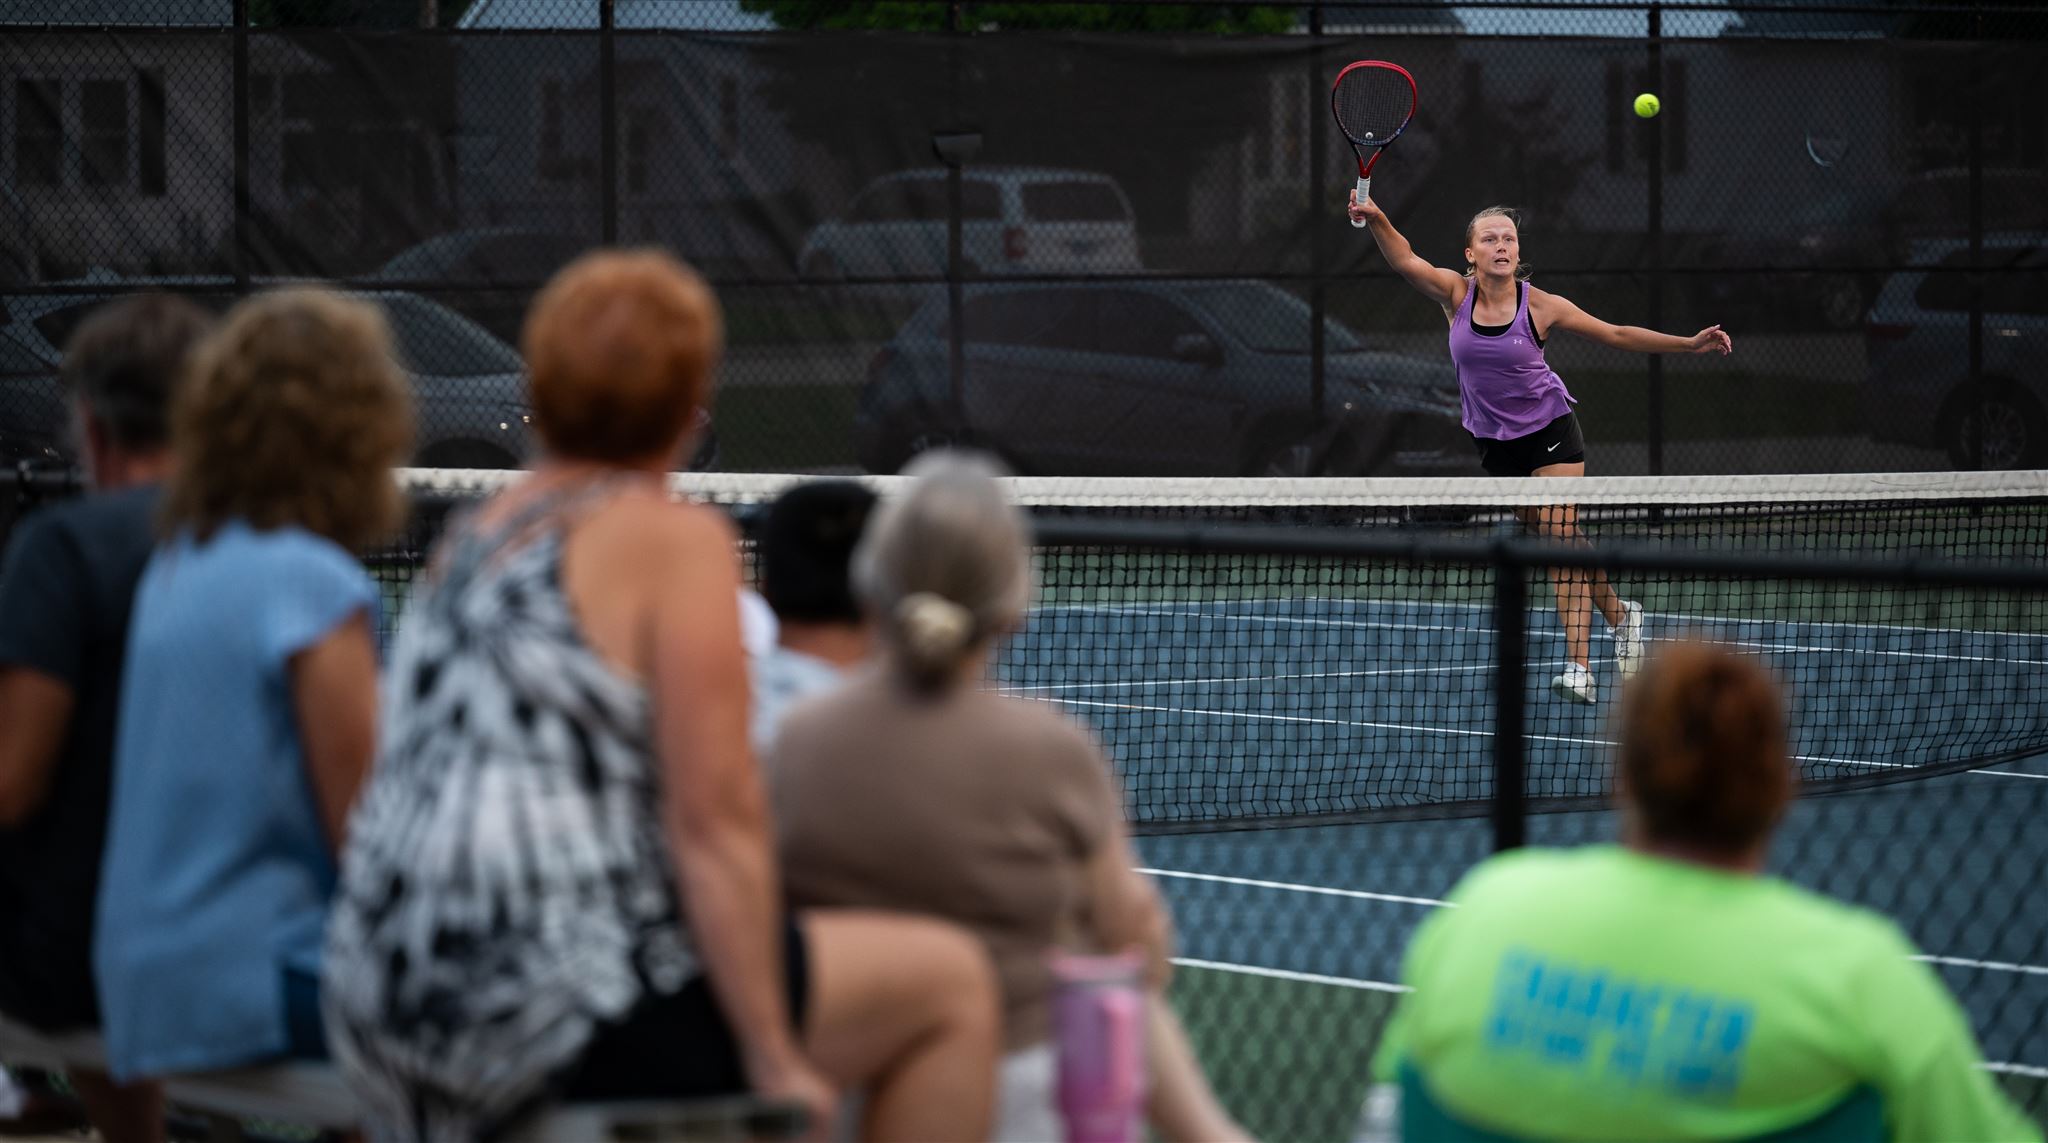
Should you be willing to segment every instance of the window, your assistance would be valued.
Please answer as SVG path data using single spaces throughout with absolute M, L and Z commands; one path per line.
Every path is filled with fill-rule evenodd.
M 57 186 L 61 184 L 63 167 L 62 81 L 51 79 L 23 79 L 16 82 L 14 114 L 15 153 L 14 158 L 15 179 L 20 186 Z
M 1982 304 L 1988 321 L 2003 315 L 2048 316 L 2048 252 L 1986 247 L 1982 256 L 1989 267 L 2012 266 L 2019 272 L 1988 272 L 1983 275 Z M 1967 249 L 1945 257 L 1936 270 L 1928 271 L 1915 293 L 1915 303 L 1922 309 L 1933 312 L 1967 313 L 1970 307 L 1971 257 Z
M 53 309 L 33 319 L 31 324 L 51 346 L 62 347 L 67 344 L 76 328 L 104 304 L 113 299 L 99 298 L 73 305 Z
M 286 192 L 321 190 L 327 184 L 324 175 L 330 149 L 338 144 L 339 133 L 318 134 L 313 126 L 319 116 L 323 93 L 318 78 L 306 75 L 286 75 L 281 79 L 282 143 L 281 183 Z
M 1000 188 L 996 184 L 982 180 L 969 178 L 962 180 L 962 221 L 1000 221 L 1003 216 Z M 946 217 L 942 208 L 938 217 Z
M 473 376 L 521 372 L 523 364 L 515 351 L 460 315 L 439 305 L 413 295 L 397 294 L 378 298 L 388 318 L 400 357 L 415 372 L 440 376 Z
M 623 161 L 625 189 L 629 194 L 646 194 L 651 182 L 650 173 L 651 157 L 657 125 L 653 113 L 644 108 L 628 108 L 624 117 Z
M 1206 315 L 1231 338 L 1260 353 L 1302 355 L 1310 353 L 1313 314 L 1308 304 L 1297 296 L 1264 284 L 1222 284 L 1189 286 L 1185 294 L 1190 304 Z M 1324 324 L 1324 350 L 1330 354 L 1362 352 L 1365 348 L 1352 331 L 1326 316 Z
M 1095 311 L 1088 302 L 1093 300 L 1062 290 L 1030 290 L 982 295 L 968 300 L 962 309 L 969 343 L 1014 346 L 1046 350 L 1097 351 Z M 943 340 L 950 337 L 950 330 L 943 323 L 935 336 Z
M 81 83 L 81 113 L 80 182 L 87 187 L 106 187 L 123 186 L 128 182 L 128 83 L 121 81 L 89 80 Z
M 1033 221 L 1126 222 L 1128 217 L 1122 197 L 1109 184 L 1089 181 L 1026 184 L 1022 190 L 1026 216 Z
M 1096 316 L 1098 339 L 1095 351 L 1120 355 L 1173 359 L 1175 342 L 1180 336 L 1205 332 L 1180 307 L 1165 299 L 1149 294 L 1119 291 L 1106 294 L 1101 300 Z
M 156 197 L 166 194 L 166 103 L 164 81 L 161 71 L 144 70 L 137 72 L 137 137 L 138 145 L 137 186 L 142 195 Z
M 718 82 L 718 116 L 717 145 L 721 156 L 730 159 L 736 154 L 739 130 L 736 80 L 731 75 L 721 75 Z
M 566 152 L 564 131 L 565 115 L 563 84 L 560 80 L 552 78 L 541 80 L 538 88 L 536 113 L 537 133 L 536 173 L 542 180 L 559 182 L 571 180 L 574 173 Z

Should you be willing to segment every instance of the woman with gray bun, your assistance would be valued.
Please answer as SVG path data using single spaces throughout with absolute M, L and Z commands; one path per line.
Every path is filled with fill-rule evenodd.
M 855 589 L 878 624 L 883 652 L 844 686 L 796 707 L 784 722 L 768 768 L 788 894 L 794 907 L 855 906 L 921 913 L 954 921 L 982 938 L 996 966 L 1005 1019 L 995 1138 L 1020 1140 L 1064 1137 L 1055 1108 L 1055 1058 L 1050 1040 L 1051 952 L 1139 950 L 1147 962 L 1151 1121 L 1167 1140 L 1236 1140 L 1245 1134 L 1216 1101 L 1163 994 L 1169 972 L 1170 919 L 1151 881 L 1138 874 L 1110 766 L 1087 731 L 1053 706 L 999 694 L 984 685 L 994 650 L 1024 622 L 1034 586 L 1027 525 L 985 459 L 940 452 L 912 466 L 909 488 L 877 509 L 853 561 Z

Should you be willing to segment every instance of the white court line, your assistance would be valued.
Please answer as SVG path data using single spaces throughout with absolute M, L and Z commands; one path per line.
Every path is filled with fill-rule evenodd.
M 1300 893 L 1442 908 L 1457 908 L 1456 904 L 1442 899 L 1402 896 L 1303 884 L 1270 881 L 1190 872 L 1139 867 L 1136 871 L 1149 876 L 1191 880 Z M 2048 966 L 1926 954 L 1917 954 L 1908 958 L 1920 962 L 2015 974 L 2048 976 Z
M 1338 897 L 1434 907 L 1455 907 L 1452 903 L 1438 899 L 1404 896 L 1318 886 L 1260 880 L 1218 875 L 1139 867 L 1136 871 L 1149 876 L 1219 883 Z
M 2048 976 L 2048 966 L 2033 965 L 2008 962 L 1985 961 L 1966 958 L 1922 954 L 1913 956 L 1912 960 L 1941 965 L 2031 975 Z
M 1490 663 L 1459 666 L 1442 666 L 1244 676 L 1092 683 L 1049 684 L 1026 686 L 1005 686 L 1000 689 L 1006 693 L 1023 694 L 1030 692 L 1117 689 L 1289 681 L 1294 680 L 1329 679 L 1492 670 Z
M 1419 624 L 1396 621 L 1317 619 L 1183 609 L 1131 608 L 1102 608 L 1107 613 L 1160 617 L 1188 618 L 1206 622 L 1397 630 L 1468 632 L 1478 634 L 1492 634 L 1492 628 L 1447 624 Z M 1755 649 L 1817 654 L 1860 655 L 1870 657 L 1974 662 L 2033 667 L 2048 667 L 2048 658 L 2017 659 L 1994 656 L 1961 655 L 1941 652 L 1892 650 L 1835 646 L 1741 642 L 1734 645 Z M 1527 633 L 1529 637 L 1556 641 L 1567 638 L 1563 631 L 1531 628 Z
M 1331 976 L 1181 957 L 1174 957 L 1171 962 L 1177 966 L 1203 969 L 1283 980 L 1389 993 L 1405 993 L 1413 991 L 1410 987 L 1394 983 Z
M 1746 623 L 1765 623 L 1777 625 L 1936 634 L 1954 634 L 2006 639 L 2048 640 L 2048 633 L 1998 631 L 1917 625 L 1699 615 L 1687 613 L 1650 611 L 1648 617 L 1695 623 L 1741 624 Z M 1492 604 L 1445 601 L 1391 599 L 1364 599 L 1329 596 L 1273 596 L 1231 600 L 1223 599 L 1185 601 L 1184 606 L 1197 607 L 1311 603 L 1359 607 L 1401 607 L 1427 609 L 1448 609 L 1491 612 Z M 1065 604 L 1039 607 L 1034 611 L 1117 611 L 1136 604 Z M 1532 605 L 1527 612 L 1532 615 L 1555 614 L 1555 607 Z
M 1411 993 L 1414 989 L 1397 983 L 1331 976 L 1175 956 L 1171 962 L 1178 967 L 1204 969 L 1226 973 L 1395 994 Z M 2033 1078 L 2048 1078 L 2048 1068 L 2005 1062 L 1984 1062 L 1978 1066 L 1989 1072 Z
M 1033 700 L 1075 707 L 1189 715 L 1207 717 L 1317 725 L 1324 725 L 1489 738 L 1494 736 L 1494 731 L 1320 717 L 1113 702 L 1072 698 L 1020 695 Z M 1913 768 L 1907 765 L 1827 756 L 1793 755 L 1794 761 L 1832 765 L 1889 768 Z M 1582 736 L 1539 734 L 1523 734 L 1524 740 L 1605 747 L 1617 746 L 1616 741 Z M 1962 773 L 2027 778 L 2044 778 L 2048 776 L 1996 770 L 1969 770 Z

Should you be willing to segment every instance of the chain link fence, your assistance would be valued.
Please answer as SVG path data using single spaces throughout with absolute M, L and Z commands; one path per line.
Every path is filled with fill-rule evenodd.
M 10 459 L 68 451 L 51 373 L 79 307 L 146 287 L 192 291 L 222 302 L 281 278 L 330 278 L 385 302 L 423 394 L 422 463 L 495 466 L 529 453 L 515 349 L 531 291 L 577 251 L 608 243 L 664 246 L 695 264 L 721 288 L 732 338 L 707 466 L 761 471 L 890 470 L 932 443 L 972 440 L 1028 473 L 1472 473 L 1477 463 L 1459 422 L 1440 312 L 1400 284 L 1342 214 L 1353 159 L 1325 112 L 1329 79 L 1352 58 L 1392 58 L 1418 77 L 1420 112 L 1376 172 L 1375 194 L 1425 257 L 1458 268 L 1466 219 L 1490 202 L 1518 205 L 1535 281 L 1609 320 L 1687 332 L 1720 322 L 1737 338 L 1734 357 L 1648 359 L 1559 338 L 1549 356 L 1579 400 L 1594 472 L 1819 472 L 2047 465 L 2048 129 L 2030 85 L 2048 7 L 1669 4 L 822 4 L 791 0 L 14 0 L 0 17 L 0 445 Z M 1664 111 L 1645 121 L 1629 110 L 1637 91 L 1659 92 Z

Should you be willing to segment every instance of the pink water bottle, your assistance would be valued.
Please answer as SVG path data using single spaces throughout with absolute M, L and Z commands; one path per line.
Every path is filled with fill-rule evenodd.
M 1058 1054 L 1057 1095 L 1068 1143 L 1134 1143 L 1142 1138 L 1141 1125 L 1146 1093 L 1146 995 L 1143 984 L 1143 960 L 1137 953 L 1090 957 L 1056 952 L 1053 959 L 1053 1025 Z

